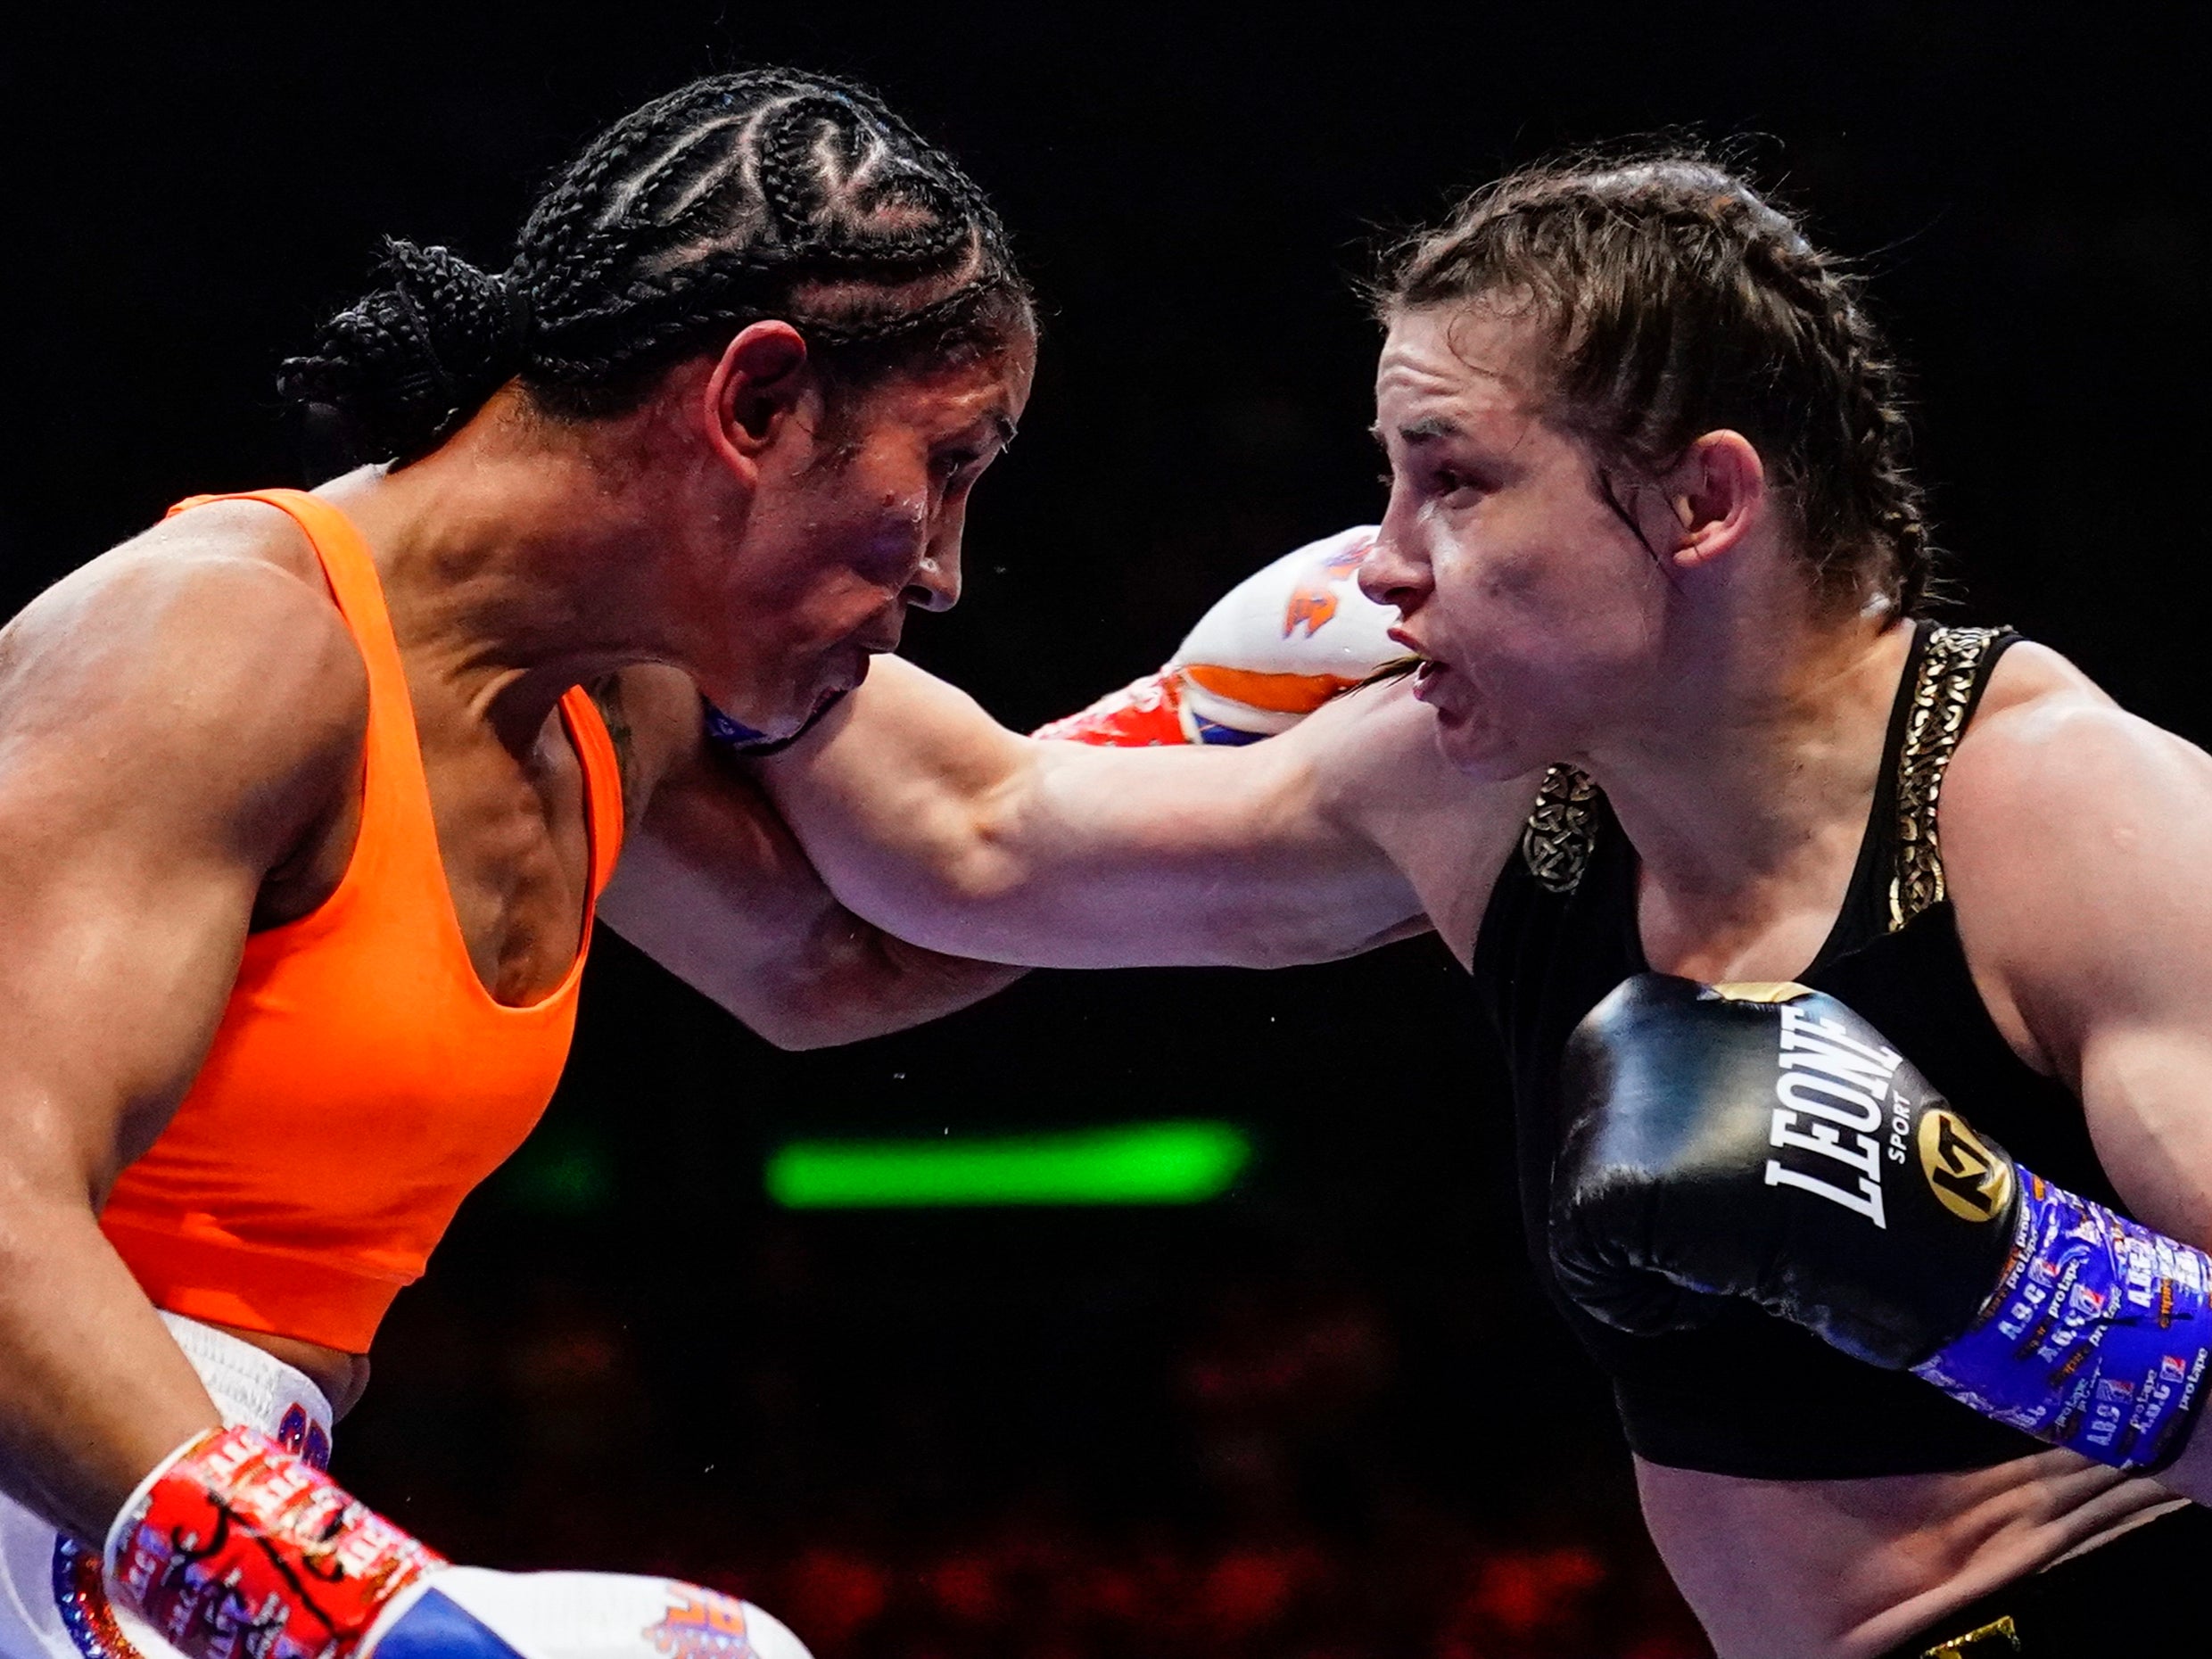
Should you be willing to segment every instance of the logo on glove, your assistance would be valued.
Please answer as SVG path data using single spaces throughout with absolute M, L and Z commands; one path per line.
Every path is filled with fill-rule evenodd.
M 1770 1157 L 1763 1171 L 1766 1184 L 1803 1190 L 1866 1217 L 1878 1228 L 1886 1228 L 1879 1135 L 1892 1094 L 1891 1080 L 1902 1061 L 1896 1051 L 1861 1043 L 1838 1021 L 1801 1010 L 1787 995 L 1803 988 L 1783 985 L 1725 987 L 1734 1001 L 1780 1001 L 1779 1044 L 1769 1143 L 1777 1151 L 1793 1154 L 1789 1160 Z
M 1925 1111 L 1918 1126 L 1916 1137 L 1920 1163 L 1932 1192 L 1944 1207 L 1966 1220 L 1980 1223 L 1994 1219 L 2004 1209 L 2011 1194 L 2012 1175 L 2010 1164 L 1995 1156 L 1953 1112 L 1940 1108 Z
M 656 1649 L 671 1659 L 755 1659 L 755 1651 L 747 1635 L 744 1604 L 738 1598 L 693 1586 L 671 1583 L 667 1589 L 675 1602 L 659 1621 L 641 1632 Z
M 1337 614 L 1339 602 L 1334 587 L 1358 570 L 1373 545 L 1373 537 L 1355 541 L 1320 563 L 1293 591 L 1284 609 L 1283 636 L 1291 639 L 1303 623 L 1310 639 Z

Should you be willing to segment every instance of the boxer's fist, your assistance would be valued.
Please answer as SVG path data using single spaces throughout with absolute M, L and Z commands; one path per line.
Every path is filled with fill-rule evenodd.
M 1035 732 L 1034 736 L 1128 747 L 1190 743 L 1242 745 L 1279 732 L 1405 653 L 1386 638 L 1398 613 L 1366 598 L 1357 587 L 1357 571 L 1376 532 L 1362 525 L 1304 547 L 1278 559 L 1231 590 L 1205 614 L 1161 670 Z
M 1594 1316 L 1624 1330 L 1647 1334 L 1700 1324 L 1721 1297 L 1742 1297 L 1808 1328 L 1845 1351 L 1887 1369 L 1914 1366 L 1968 1329 L 2004 1278 L 2020 1201 L 2018 1172 L 2001 1147 L 1975 1133 L 1878 1033 L 1836 1000 L 1795 986 L 1711 988 L 1683 978 L 1647 973 L 1627 981 L 1589 1015 L 1570 1039 L 1562 1072 L 1562 1137 L 1553 1190 L 1549 1247 L 1562 1286 Z
M 192 1659 L 664 1659 L 669 1654 L 714 1655 L 720 1659 L 809 1659 L 805 1647 L 781 1624 L 741 1600 L 674 1580 L 584 1572 L 512 1573 L 452 1566 L 411 1535 L 346 1493 L 318 1467 L 252 1429 L 234 1427 L 198 1436 L 163 1461 L 120 1510 L 105 1545 L 103 1580 L 111 1600 Z

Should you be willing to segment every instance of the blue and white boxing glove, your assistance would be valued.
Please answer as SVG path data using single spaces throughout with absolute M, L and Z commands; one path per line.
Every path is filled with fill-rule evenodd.
M 194 1659 L 810 1659 L 806 1648 L 785 1626 L 747 1602 L 693 1585 L 656 1578 L 585 1572 L 513 1573 L 456 1566 L 345 1492 L 315 1465 L 250 1428 L 234 1427 L 197 1435 L 155 1467 L 120 1510 L 106 1540 L 103 1575 L 109 1599 Z
M 1563 1287 L 1597 1318 L 1644 1335 L 1696 1326 L 1727 1297 L 1747 1299 L 1872 1365 L 1912 1372 L 1980 1414 L 2117 1468 L 2158 1468 L 2177 1457 L 2201 1407 L 2212 1337 L 2212 1262 L 2204 1252 L 2043 1180 L 1970 1126 L 1874 1028 L 1837 1000 L 1796 985 L 1714 986 L 1647 973 L 1628 980 L 1589 1013 L 1570 1039 L 1562 1071 L 1563 1135 L 1554 1176 L 1549 1249 Z
M 1247 744 L 1287 730 L 1317 707 L 1407 655 L 1386 636 L 1398 613 L 1367 598 L 1357 585 L 1357 573 L 1377 532 L 1375 526 L 1357 526 L 1287 553 L 1237 585 L 1208 610 L 1162 668 L 1031 734 L 1038 738 L 1116 747 Z M 736 753 L 756 756 L 774 754 L 805 733 L 773 740 L 707 704 L 703 714 L 708 738 Z
M 1386 636 L 1398 613 L 1366 598 L 1357 586 L 1357 573 L 1377 532 L 1374 526 L 1358 526 L 1295 549 L 1239 583 L 1206 612 L 1162 668 L 1077 713 L 1038 728 L 1035 737 L 1121 747 L 1185 744 L 1242 745 L 1285 730 L 1321 706 L 1406 654 Z

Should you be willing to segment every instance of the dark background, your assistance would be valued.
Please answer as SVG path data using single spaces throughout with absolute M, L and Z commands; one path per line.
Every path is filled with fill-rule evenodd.
M 2201 684 L 2203 219 L 2183 197 L 2202 164 L 2201 85 L 2172 12 L 1872 4 L 1842 7 L 1343 7 L 1324 19 L 1109 9 L 692 5 L 305 8 L 276 22 L 70 7 L 12 37 L 0 69 L 10 121 L 9 486 L 0 496 L 0 601 L 7 610 L 186 493 L 296 481 L 270 391 L 273 364 L 362 286 L 380 233 L 447 242 L 492 265 L 548 170 L 624 108 L 698 72 L 784 61 L 865 78 L 995 194 L 1050 310 L 1044 366 L 1020 442 L 971 512 L 967 602 L 910 631 L 912 653 L 1019 727 L 1065 711 L 1156 663 L 1214 594 L 1277 552 L 1380 510 L 1366 425 L 1374 335 L 1349 287 L 1379 230 L 1432 216 L 1456 191 L 1555 146 L 1677 125 L 1751 142 L 1828 243 L 1863 258 L 1921 392 L 1926 471 L 1968 620 L 2008 620 L 2074 656 L 2129 706 L 2198 739 L 2212 714 Z M 1499 1103 L 1456 974 L 1432 940 L 1305 972 L 1045 975 L 937 1028 L 828 1054 L 779 1054 L 602 934 L 570 1077 L 532 1145 L 464 1210 L 448 1246 L 387 1323 L 376 1388 L 341 1435 L 340 1473 L 454 1556 L 679 1572 L 739 1588 L 789 1617 L 824 1655 L 1662 1655 L 1701 1653 L 1641 1539 L 1605 1391 L 1532 1297 L 1521 1265 Z M 1231 1199 L 1190 1211 L 780 1215 L 761 1196 L 763 1151 L 791 1133 L 936 1133 L 1203 1112 L 1252 1126 L 1262 1155 Z

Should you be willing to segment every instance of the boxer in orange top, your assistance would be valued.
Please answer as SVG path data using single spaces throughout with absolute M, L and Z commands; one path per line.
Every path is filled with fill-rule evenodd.
M 501 1576 L 454 1568 L 346 1498 L 318 1472 L 333 1419 L 360 1394 L 374 1329 L 470 1189 L 528 1133 L 562 1068 L 593 912 L 775 1040 L 843 1040 L 958 1007 L 1010 976 L 896 945 L 837 907 L 747 783 L 703 745 L 701 695 L 768 739 L 793 734 L 897 642 L 905 610 L 953 602 L 968 491 L 1014 430 L 1034 363 L 1033 309 L 988 204 L 955 166 L 868 95 L 836 83 L 765 70 L 697 82 L 631 113 L 591 144 L 536 205 L 507 270 L 489 276 L 440 249 L 392 244 L 385 286 L 337 317 L 283 381 L 314 435 L 369 462 L 321 487 L 192 503 L 43 594 L 0 638 L 0 1655 L 153 1651 L 352 1654 L 647 1653 L 670 1620 L 705 1619 L 730 1653 L 801 1651 L 757 1611 L 649 1581 L 592 1578 L 519 1592 Z

